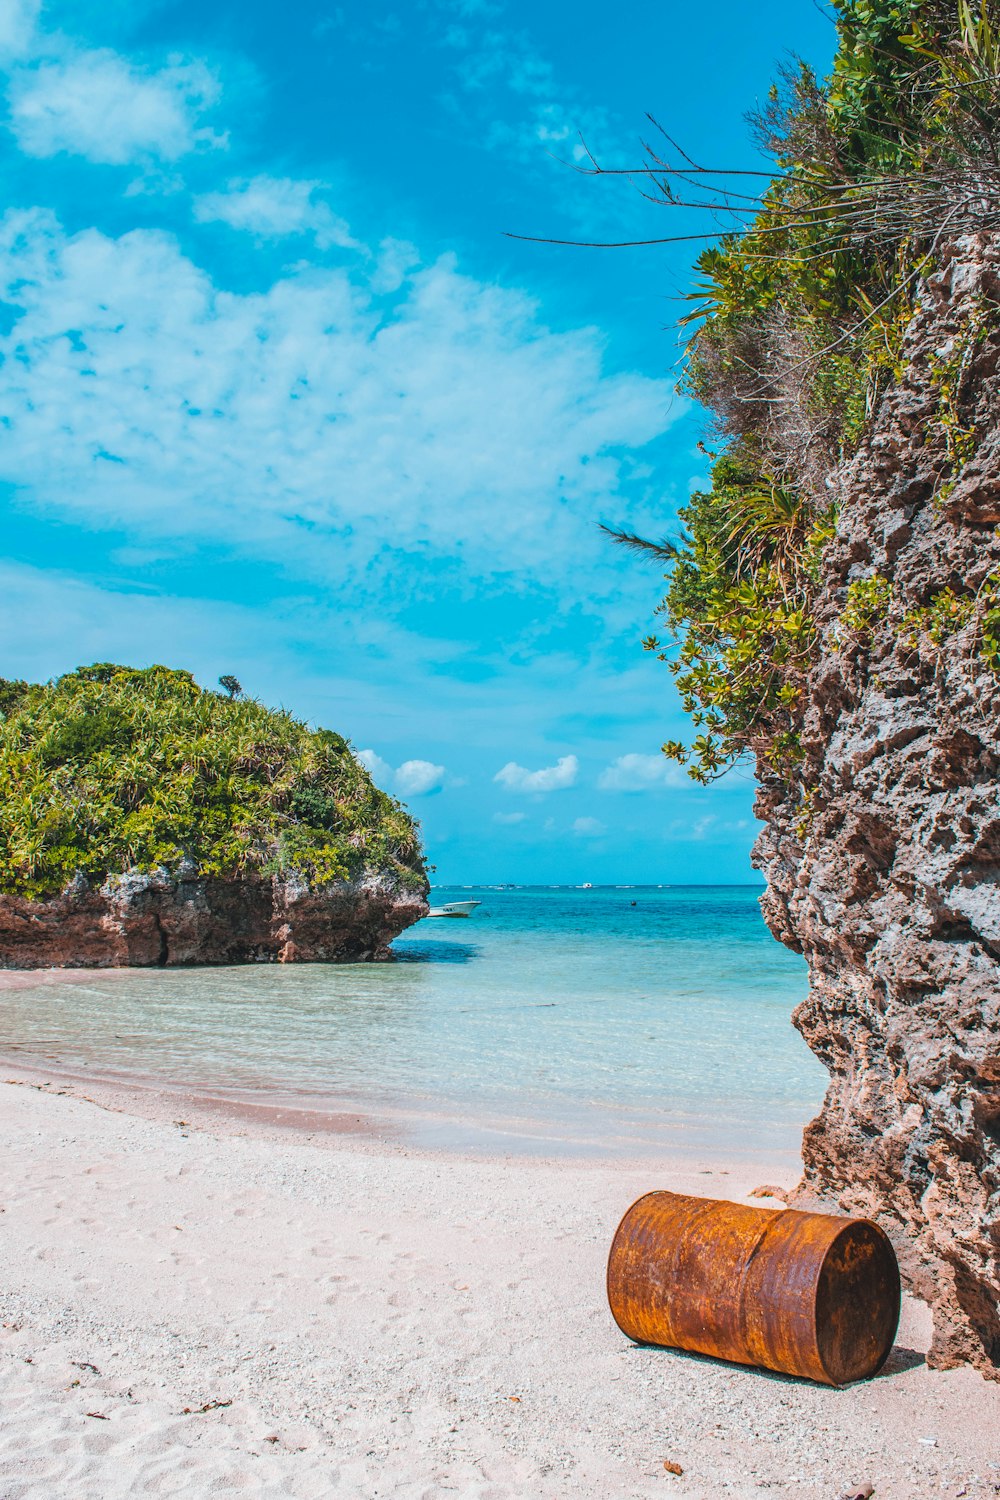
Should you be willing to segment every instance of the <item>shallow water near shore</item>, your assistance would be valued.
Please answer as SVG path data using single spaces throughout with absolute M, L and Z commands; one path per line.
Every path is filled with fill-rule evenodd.
M 424 1145 L 522 1153 L 633 1156 L 665 1151 L 726 1152 L 730 1158 L 795 1156 L 802 1126 L 819 1108 L 826 1075 L 791 1026 L 790 1013 L 806 991 L 805 965 L 771 938 L 759 913 L 757 887 L 435 889 L 431 903 L 477 898 L 482 904 L 469 919 L 425 919 L 396 940 L 394 963 L 80 972 L 0 989 L 0 1054 L 27 1064 L 154 1083 L 280 1109 L 355 1110 Z

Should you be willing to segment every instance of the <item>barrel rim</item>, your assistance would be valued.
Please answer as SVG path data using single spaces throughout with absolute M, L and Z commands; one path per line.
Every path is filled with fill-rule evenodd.
M 885 1365 L 894 1347 L 902 1306 L 902 1289 L 897 1256 L 890 1237 L 876 1221 L 864 1216 L 849 1216 L 844 1219 L 838 1231 L 831 1240 L 824 1254 L 815 1280 L 813 1321 L 818 1361 L 830 1385 L 835 1388 L 842 1388 L 874 1377 Z M 819 1296 L 823 1274 L 828 1260 L 843 1237 L 858 1227 L 869 1228 L 888 1251 L 889 1261 L 896 1271 L 893 1287 L 894 1314 L 885 1348 L 876 1364 L 864 1373 L 844 1378 L 834 1375 L 829 1368 L 820 1337 L 819 1318 Z M 833 1219 L 840 1216 L 828 1215 Z

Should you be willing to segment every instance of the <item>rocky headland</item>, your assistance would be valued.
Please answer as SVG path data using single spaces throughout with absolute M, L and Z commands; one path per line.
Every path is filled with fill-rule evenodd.
M 400 804 L 376 787 L 341 735 L 309 727 L 243 696 L 233 678 L 220 693 L 204 690 L 184 671 L 96 664 L 43 685 L 0 681 L 0 968 L 156 966 L 258 962 L 342 962 L 386 959 L 392 939 L 428 912 L 428 883 L 416 825 Z

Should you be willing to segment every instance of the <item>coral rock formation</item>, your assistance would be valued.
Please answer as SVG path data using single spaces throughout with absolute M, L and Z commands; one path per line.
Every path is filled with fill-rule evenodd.
M 809 960 L 810 990 L 795 1023 L 832 1075 L 822 1112 L 805 1130 L 802 1202 L 821 1201 L 878 1218 L 893 1236 L 909 1284 L 933 1306 L 935 1333 L 928 1363 L 943 1368 L 965 1361 L 1000 1379 L 1000 678 L 983 649 L 998 595 L 1000 496 L 1000 242 L 972 237 L 957 242 L 922 287 L 904 348 L 903 375 L 886 396 L 868 438 L 831 481 L 841 500 L 837 535 L 825 553 L 817 614 L 823 630 L 822 651 L 807 683 L 802 735 L 804 802 L 764 767 L 757 811 L 766 824 L 754 857 L 769 882 L 763 911 L 774 934 Z M 870 613 L 849 615 L 852 583 L 881 579 Z
M 336 962 L 385 959 L 392 939 L 429 911 L 424 894 L 389 876 L 371 872 L 352 880 L 342 880 L 314 889 L 302 881 L 275 876 L 251 875 L 229 879 L 204 877 L 184 872 L 112 876 L 96 887 L 80 877 L 61 894 L 37 901 L 13 895 L 0 896 L 0 968 L 145 966 L 236 963 L 271 960 Z

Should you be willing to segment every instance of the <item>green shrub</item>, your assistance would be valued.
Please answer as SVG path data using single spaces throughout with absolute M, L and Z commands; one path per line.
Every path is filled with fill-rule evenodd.
M 341 736 L 326 730 L 312 731 L 283 711 L 272 711 L 252 699 L 201 690 L 190 673 L 158 666 L 140 670 L 101 662 L 40 686 L 0 681 L 0 890 L 37 898 L 61 889 L 78 873 L 95 880 L 126 870 L 176 869 L 186 860 L 208 877 L 256 870 L 300 875 L 318 886 L 374 867 L 394 873 L 407 886 L 425 887 L 427 878 L 416 825 L 400 804 L 377 788 Z
M 975 615 L 977 601 L 974 596 L 967 594 L 958 594 L 949 586 L 934 595 L 926 605 L 909 611 L 901 621 L 901 636 L 905 643 L 913 649 L 919 646 L 921 636 L 925 635 L 934 647 L 939 647 L 949 638 L 965 627 Z M 983 629 L 988 633 L 989 627 L 987 623 Z M 985 616 L 988 623 L 989 613 Z
M 848 587 L 845 605 L 840 617 L 840 624 L 844 629 L 860 634 L 868 634 L 873 626 L 885 618 L 888 612 L 892 596 L 891 581 L 878 573 L 867 577 L 854 580 Z

